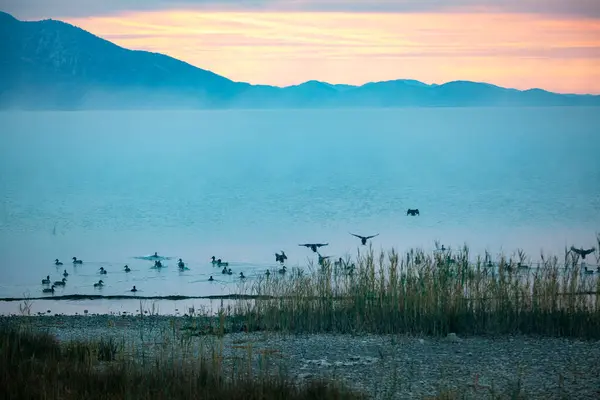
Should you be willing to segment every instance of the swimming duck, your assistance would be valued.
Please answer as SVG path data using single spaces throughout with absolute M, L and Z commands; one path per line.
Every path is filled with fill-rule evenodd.
M 66 282 L 66 278 L 62 278 L 62 280 L 60 281 L 56 281 L 54 282 L 54 286 L 65 286 Z
M 221 266 L 228 266 L 229 264 L 228 262 L 224 262 L 220 259 L 218 259 L 217 262 L 218 265 Z
M 160 257 L 156 251 L 154 254 L 155 255 L 153 255 L 150 257 L 156 258 Z
M 76 258 L 77 257 L 72 257 L 73 263 L 74 264 L 82 264 L 83 262 L 83 261 Z
M 245 279 L 245 277 L 243 273 L 244 272 L 240 272 L 240 277 L 241 279 Z
M 104 283 L 102 282 L 104 281 L 100 280 L 96 283 L 94 283 L 94 287 L 102 287 Z
M 224 267 L 222 271 L 222 274 L 227 274 L 227 268 Z
M 181 258 L 179 258 L 178 262 L 178 266 L 181 270 L 182 269 L 185 267 L 185 263 L 183 262 Z
M 214 281 L 214 279 L 212 275 L 211 275 L 208 280 L 209 281 Z
M 42 284 L 50 284 L 50 279 L 48 274 L 47 278 L 42 280 Z
M 214 264 L 218 264 L 218 262 L 215 257 L 216 256 L 212 256 L 211 258 L 211 262 L 214 266 Z
M 54 293 L 55 290 L 54 289 L 55 286 L 54 285 L 50 288 L 45 288 L 43 289 L 43 293 Z
M 587 266 L 585 266 L 584 269 L 585 274 L 590 274 L 588 275 L 594 274 L 595 271 L 587 268 Z
M 65 270 L 64 269 L 63 276 L 66 277 L 69 275 L 67 271 Z
M 158 268 L 162 268 L 163 266 L 160 260 L 156 260 L 158 261 L 155 261 L 154 267 Z
M 132 286 L 134 287 L 131 289 L 131 292 L 137 292 L 138 290 L 137 291 L 136 286 Z
M 57 259 L 56 258 L 54 263 L 56 266 L 60 266 L 64 264 Z
M 131 271 L 131 269 L 127 266 L 129 265 L 125 265 L 124 268 L 125 272 L 127 273 Z
M 350 234 L 356 237 L 361 239 L 361 241 L 362 245 L 366 245 L 368 239 L 374 238 L 375 237 L 379 235 L 379 234 L 368 236 L 363 236 L 351 233 Z
M 102 267 L 100 267 L 99 273 L 102 274 L 107 274 L 107 271 Z
M 286 266 L 282 266 L 284 267 L 278 271 L 280 274 L 285 274 L 286 272 Z
M 232 271 L 230 268 L 227 272 L 228 275 L 232 275 Z

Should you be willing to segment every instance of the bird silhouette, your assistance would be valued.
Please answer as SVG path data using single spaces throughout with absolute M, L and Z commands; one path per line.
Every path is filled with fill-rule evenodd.
M 597 249 L 593 248 L 585 250 L 582 248 L 578 249 L 573 246 L 571 247 L 571 251 L 572 251 L 581 256 L 582 260 L 585 260 L 585 257 L 590 254 L 594 252 Z
M 317 253 L 319 258 L 318 257 L 318 261 L 319 265 L 324 266 L 325 260 L 326 260 L 332 256 L 323 256 L 319 253 Z
M 283 264 L 288 257 L 286 255 L 284 251 L 281 251 L 281 254 L 275 253 L 276 261 L 277 262 L 279 262 Z
M 305 243 L 307 244 L 299 244 L 299 246 L 303 246 L 309 248 L 314 252 L 317 252 L 317 249 L 321 247 L 329 245 L 327 244 L 329 243 L 320 244 L 322 243 L 313 244 L 309 243 Z
M 368 236 L 363 236 L 352 233 L 349 233 L 352 235 L 356 237 L 361 239 L 361 241 L 362 245 L 366 245 L 367 240 L 375 237 L 379 235 L 379 234 Z

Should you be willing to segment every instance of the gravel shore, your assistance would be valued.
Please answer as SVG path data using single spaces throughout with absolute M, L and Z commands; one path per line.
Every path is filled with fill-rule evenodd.
M 564 398 L 593 399 L 600 398 L 600 342 L 519 336 L 483 337 L 460 338 L 452 334 L 445 338 L 415 337 L 403 335 L 341 335 L 325 334 L 297 335 L 268 332 L 230 333 L 220 338 L 213 335 L 196 335 L 201 320 L 178 317 L 67 316 L 1 317 L 0 323 L 24 325 L 49 332 L 61 341 L 80 340 L 96 340 L 113 337 L 123 344 L 123 355 L 145 360 L 160 356 L 166 359 L 197 358 L 200 353 L 209 354 L 215 349 L 222 349 L 224 368 L 241 369 L 250 357 L 255 368 L 281 370 L 298 381 L 322 376 L 339 380 L 378 399 L 397 398 L 425 398 L 448 390 L 457 392 L 466 398 L 477 399 L 511 397 L 519 392 L 526 398 L 560 399 Z

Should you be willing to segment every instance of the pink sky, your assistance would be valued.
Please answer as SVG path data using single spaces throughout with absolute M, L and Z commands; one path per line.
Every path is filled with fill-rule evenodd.
M 600 17 L 575 13 L 538 13 L 523 9 L 476 7 L 454 9 L 451 13 L 441 9 L 373 12 L 324 11 L 307 7 L 308 11 L 273 9 L 262 11 L 241 8 L 225 9 L 217 7 L 186 7 L 187 2 L 180 0 L 178 10 L 163 7 L 99 12 L 95 15 L 47 15 L 71 23 L 124 47 L 163 53 L 237 81 L 284 86 L 313 79 L 335 83 L 361 84 L 366 82 L 406 78 L 432 83 L 441 83 L 453 80 L 484 81 L 502 86 L 523 89 L 537 87 L 564 93 L 600 93 Z M 289 4 L 305 4 L 295 0 Z

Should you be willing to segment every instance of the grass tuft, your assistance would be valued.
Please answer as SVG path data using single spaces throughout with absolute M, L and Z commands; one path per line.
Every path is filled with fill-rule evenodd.
M 118 346 L 109 340 L 99 343 L 72 342 L 61 345 L 48 334 L 13 328 L 1 327 L 0 335 L 0 385 L 6 398 L 51 399 L 202 399 L 262 400 L 273 399 L 305 400 L 310 399 L 364 399 L 364 395 L 351 392 L 326 381 L 318 380 L 299 385 L 283 377 L 264 375 L 252 378 L 248 373 L 224 377 L 218 368 L 212 368 L 212 360 L 200 358 L 192 362 L 173 363 L 159 358 L 143 366 L 123 357 L 111 363 L 98 364 L 93 355 L 97 351 L 99 360 L 114 360 Z

